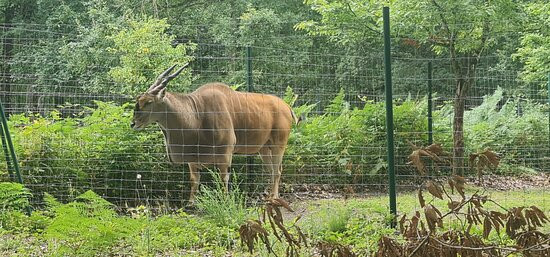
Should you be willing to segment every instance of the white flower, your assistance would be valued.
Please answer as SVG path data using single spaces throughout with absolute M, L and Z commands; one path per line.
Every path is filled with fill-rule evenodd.
M 141 179 L 141 174 L 137 174 L 137 179 Z

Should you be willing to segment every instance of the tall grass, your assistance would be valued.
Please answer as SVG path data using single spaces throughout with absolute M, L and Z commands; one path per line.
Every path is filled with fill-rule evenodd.
M 202 186 L 196 198 L 195 203 L 196 207 L 199 212 L 219 226 L 224 226 L 232 228 L 237 228 L 246 221 L 250 214 L 246 207 L 246 195 L 236 185 L 227 192 L 224 189 L 224 184 L 219 174 L 210 170 L 213 180 L 213 186 Z M 233 181 L 237 181 L 236 175 L 233 175 Z

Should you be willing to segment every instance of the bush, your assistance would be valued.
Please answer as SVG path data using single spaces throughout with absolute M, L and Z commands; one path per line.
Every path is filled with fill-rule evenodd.
M 21 163 L 22 173 L 34 195 L 39 197 L 46 191 L 63 201 L 69 201 L 91 188 L 108 200 L 117 201 L 118 205 L 136 206 L 140 204 L 140 192 L 147 190 L 148 201 L 158 198 L 169 199 L 184 199 L 182 187 L 183 167 L 168 163 L 161 131 L 156 129 L 143 133 L 135 133 L 129 126 L 132 115 L 131 104 L 119 104 L 96 101 L 97 108 L 87 108 L 79 116 L 62 118 L 60 112 L 54 111 L 47 115 L 27 114 L 11 115 L 9 125 L 13 133 L 16 151 Z M 385 104 L 366 100 L 354 106 L 345 101 L 345 95 L 342 89 L 319 116 L 310 113 L 316 104 L 308 104 L 294 107 L 296 114 L 304 118 L 299 125 L 293 127 L 284 161 L 285 175 L 296 175 L 293 184 L 306 183 L 349 184 L 358 182 L 369 183 L 385 180 L 386 155 Z M 465 112 L 465 130 L 466 154 L 490 148 L 501 155 L 504 169 L 527 170 L 513 167 L 520 165 L 536 169 L 543 165 L 544 149 L 540 144 L 548 137 L 547 118 L 543 105 L 516 97 L 505 98 L 503 90 L 499 89 L 493 94 L 485 97 L 481 105 Z M 409 98 L 394 102 L 396 161 L 399 165 L 405 163 L 411 150 L 407 141 L 424 146 L 427 141 L 426 99 L 414 100 Z M 448 149 L 452 149 L 452 103 L 447 103 L 434 110 L 434 141 Z M 298 98 L 289 87 L 285 94 L 285 101 L 293 106 Z M 244 164 L 247 158 L 234 158 L 234 168 Z M 411 174 L 413 170 L 401 169 L 399 174 Z M 5 163 L 1 162 L 0 170 L 6 171 Z M 311 174 L 304 177 L 298 174 Z M 263 180 L 257 183 L 267 183 Z
M 162 134 L 158 129 L 147 133 L 135 133 L 129 126 L 132 117 L 130 104 L 117 105 L 119 104 L 96 101 L 97 108 L 87 108 L 79 117 L 61 118 L 58 112 L 52 112 L 46 117 L 33 114 L 11 115 L 10 128 L 13 132 L 15 148 L 21 163 L 22 172 L 30 188 L 39 196 L 43 192 L 48 192 L 61 200 L 73 200 L 75 196 L 91 188 L 108 198 L 137 199 L 137 190 L 119 190 L 137 188 L 140 181 L 136 181 L 136 174 L 140 174 L 144 181 L 158 181 L 150 186 L 158 194 L 168 194 L 164 189 L 174 189 L 182 179 L 181 171 L 166 162 Z M 156 172 L 159 170 L 169 171 L 165 173 Z M 150 196 L 155 199 L 156 194 Z
M 165 19 L 158 19 L 148 18 L 142 21 L 140 20 L 130 20 L 127 28 L 122 30 L 116 34 L 107 38 L 114 41 L 114 46 L 107 49 L 112 53 L 120 56 L 120 66 L 111 68 L 109 74 L 116 82 L 120 83 L 119 89 L 119 93 L 135 95 L 142 92 L 144 84 L 153 84 L 151 78 L 156 78 L 162 71 L 175 64 L 184 65 L 193 59 L 188 54 L 196 48 L 194 45 L 180 43 L 173 45 L 176 40 L 176 35 L 170 35 L 166 32 L 170 26 Z M 177 92 L 184 92 L 189 86 L 191 79 L 190 73 L 184 71 L 181 75 L 177 77 L 170 87 Z
M 321 173 L 323 176 L 310 176 L 318 180 L 306 182 L 319 183 L 351 183 L 353 176 L 359 176 L 385 174 L 385 149 L 386 145 L 385 112 L 384 104 L 371 101 L 363 100 L 360 106 L 352 108 L 350 104 L 344 100 L 344 92 L 342 89 L 324 110 L 324 114 L 308 117 L 294 129 L 289 140 L 287 155 L 293 157 L 286 162 L 292 166 L 297 167 L 297 172 Z M 394 111 L 397 151 L 396 155 L 404 159 L 408 154 L 408 141 L 426 140 L 426 135 L 417 132 L 427 131 L 427 121 L 424 114 L 427 100 L 416 101 L 407 99 L 395 104 Z M 314 165 L 314 171 L 304 170 Z
M 235 229 L 225 226 L 219 226 L 206 219 L 181 212 L 155 217 L 148 215 L 143 215 L 135 217 L 121 216 L 116 213 L 113 205 L 92 191 L 88 191 L 74 198 L 76 200 L 66 204 L 61 204 L 51 196 L 47 196 L 47 208 L 43 211 L 35 211 L 30 217 L 17 210 L 0 212 L 0 236 L 4 235 L 20 237 L 29 237 L 38 242 L 30 250 L 44 253 L 50 256 L 102 256 L 106 253 L 114 253 L 131 256 L 151 256 L 162 255 L 167 252 L 176 253 L 180 251 L 199 249 L 214 251 L 222 251 L 235 245 L 236 235 Z M 8 250 L 14 248 L 19 249 L 15 246 L 7 246 Z M 28 244 L 29 239 L 23 241 Z M 152 211 L 147 208 L 147 212 Z
M 517 167 L 513 172 L 521 172 L 522 168 L 517 165 L 533 168 L 540 168 L 543 164 L 543 157 L 546 153 L 544 142 L 548 137 L 548 117 L 543 105 L 517 96 L 505 97 L 505 93 L 501 88 L 497 88 L 493 94 L 485 96 L 481 105 L 465 112 L 464 119 L 464 126 L 466 150 L 466 154 L 477 152 L 489 148 L 501 155 L 502 167 L 513 168 L 509 165 Z M 434 123 L 435 130 L 440 132 L 436 134 L 436 142 L 443 142 L 448 148 L 452 147 L 452 135 L 449 120 L 452 120 L 452 105 L 449 103 L 439 110 Z

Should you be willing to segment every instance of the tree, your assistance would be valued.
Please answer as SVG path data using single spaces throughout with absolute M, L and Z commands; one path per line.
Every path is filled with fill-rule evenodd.
M 515 23 L 519 26 L 521 16 L 516 1 L 508 0 L 488 1 L 466 0 L 422 0 L 418 1 L 385 1 L 391 10 L 392 38 L 400 39 L 399 44 L 407 44 L 426 49 L 432 54 L 449 58 L 455 83 L 453 134 L 453 173 L 463 173 L 464 161 L 464 135 L 463 120 L 466 100 L 469 90 L 475 82 L 476 68 L 480 62 L 481 56 L 491 51 L 492 47 L 502 43 L 501 33 L 511 30 Z M 307 3 L 323 17 L 319 22 L 304 22 L 298 27 L 316 35 L 325 35 L 342 44 L 348 44 L 365 40 L 372 39 L 376 42 L 380 41 L 382 3 L 378 1 L 342 0 L 331 1 L 321 0 L 308 0 Z
M 130 21 L 130 27 L 125 29 L 110 37 L 114 42 L 114 47 L 107 50 L 120 57 L 120 65 L 112 68 L 109 72 L 114 81 L 123 84 L 120 88 L 120 93 L 134 95 L 142 92 L 146 90 L 148 86 L 152 84 L 157 75 L 169 67 L 175 64 L 183 65 L 188 63 L 193 59 L 188 53 L 194 49 L 194 45 L 190 44 L 180 44 L 172 45 L 176 36 L 166 34 L 165 31 L 169 26 L 165 19 L 154 19 L 150 18 L 142 21 Z M 189 72 L 185 72 L 176 78 L 180 83 L 171 83 L 177 87 L 171 89 L 175 91 L 185 91 L 188 87 L 191 81 Z
M 534 1 L 526 4 L 527 15 L 530 22 L 522 36 L 521 41 L 521 46 L 515 56 L 519 58 L 524 64 L 522 74 L 523 81 L 538 83 L 542 89 L 546 88 L 547 79 L 550 72 L 550 5 L 548 5 L 547 1 Z

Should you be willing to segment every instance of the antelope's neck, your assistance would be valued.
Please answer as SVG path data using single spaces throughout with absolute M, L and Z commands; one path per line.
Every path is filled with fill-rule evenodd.
M 197 118 L 197 109 L 195 99 L 188 95 L 175 95 L 167 92 L 164 101 L 164 108 L 158 112 L 158 117 L 157 122 L 163 131 L 164 135 L 168 130 L 168 132 L 178 130 L 194 129 L 198 125 Z

